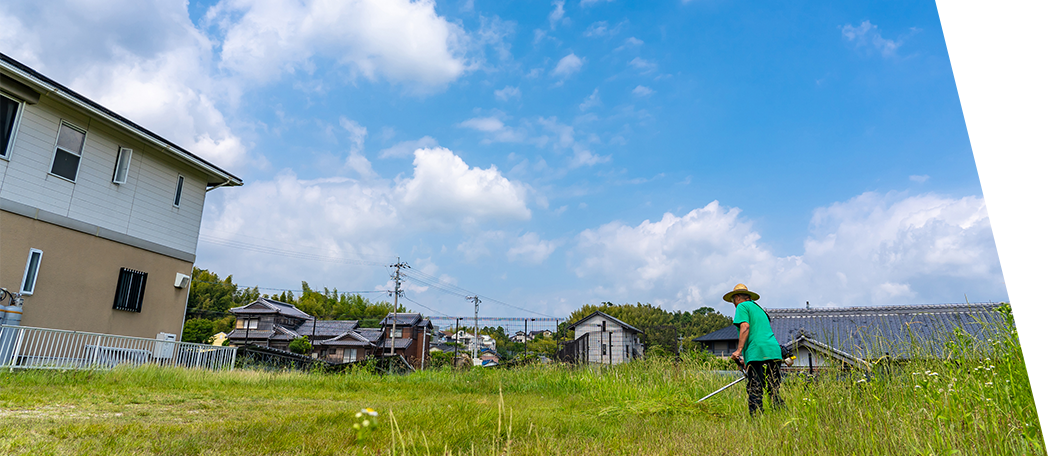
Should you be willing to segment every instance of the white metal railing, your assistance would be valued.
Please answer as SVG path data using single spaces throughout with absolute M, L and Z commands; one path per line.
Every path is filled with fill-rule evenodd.
M 139 366 L 148 364 L 214 370 L 231 370 L 235 364 L 236 348 L 135 337 L 33 327 L 0 325 L 0 368 L 19 369 L 53 369 L 58 370 L 81 369 L 110 369 L 116 366 Z

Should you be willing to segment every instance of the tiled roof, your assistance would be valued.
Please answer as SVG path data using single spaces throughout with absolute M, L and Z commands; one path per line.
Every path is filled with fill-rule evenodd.
M 411 339 L 397 338 L 395 341 L 395 349 L 401 349 L 406 348 L 412 344 L 413 340 Z M 390 339 L 384 339 L 380 346 L 387 349 L 390 347 Z
M 370 342 L 376 345 L 383 336 L 383 330 L 379 328 L 359 328 L 355 331 L 365 338 Z
M 315 342 L 314 346 L 375 346 L 368 339 L 359 334 L 355 331 L 350 331 L 336 337 Z
M 914 347 L 923 347 L 935 350 L 945 336 L 951 336 L 955 328 L 959 328 L 980 339 L 990 338 L 995 330 L 994 326 L 1002 321 L 999 313 L 994 310 L 997 304 L 947 304 L 937 305 L 834 308 L 806 309 L 767 309 L 773 331 L 779 343 L 784 344 L 802 334 L 845 352 L 867 356 L 878 356 L 888 352 L 894 356 L 911 356 Z M 732 325 L 694 339 L 701 342 L 738 339 L 738 329 Z
M 300 334 L 318 338 L 328 338 L 337 336 L 356 329 L 358 325 L 358 321 L 354 320 L 319 320 L 311 319 L 304 322 L 294 330 Z
M 234 314 L 258 314 L 275 313 L 301 319 L 311 319 L 313 317 L 298 309 L 294 305 L 265 298 L 260 298 L 255 301 L 247 305 L 230 309 L 230 312 Z
M 394 314 L 396 317 L 396 326 L 432 326 L 428 319 L 424 319 L 420 313 L 395 313 L 397 314 L 390 313 L 381 321 L 381 325 L 385 326 L 392 325 L 394 320 Z
M 702 336 L 694 338 L 693 341 L 700 342 L 709 342 L 727 340 L 737 340 L 739 336 L 738 328 L 733 325 L 729 325 L 729 326 L 722 328 Z

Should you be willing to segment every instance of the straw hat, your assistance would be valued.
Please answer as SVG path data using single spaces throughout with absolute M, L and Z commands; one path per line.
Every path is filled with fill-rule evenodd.
M 749 296 L 751 300 L 755 301 L 760 299 L 760 295 L 756 293 L 747 289 L 745 285 L 740 283 L 735 286 L 734 289 L 723 296 L 723 299 L 728 302 L 733 302 L 732 297 L 737 294 L 745 294 Z

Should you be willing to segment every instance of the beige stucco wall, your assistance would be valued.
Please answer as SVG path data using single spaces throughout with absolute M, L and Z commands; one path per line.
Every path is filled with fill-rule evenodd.
M 13 291 L 19 289 L 30 248 L 40 249 L 43 253 L 34 295 L 25 297 L 22 325 L 27 326 L 73 330 L 153 338 L 160 332 L 180 335 L 189 288 L 174 288 L 175 273 L 192 274 L 192 263 L 0 210 L 0 286 Z M 141 313 L 116 310 L 112 308 L 121 267 L 139 270 L 148 274 L 145 294 Z

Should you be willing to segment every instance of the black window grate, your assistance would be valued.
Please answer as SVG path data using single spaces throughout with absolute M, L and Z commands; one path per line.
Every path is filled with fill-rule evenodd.
M 147 273 L 126 268 L 121 268 L 113 309 L 135 312 L 141 312 L 142 305 L 146 283 Z

